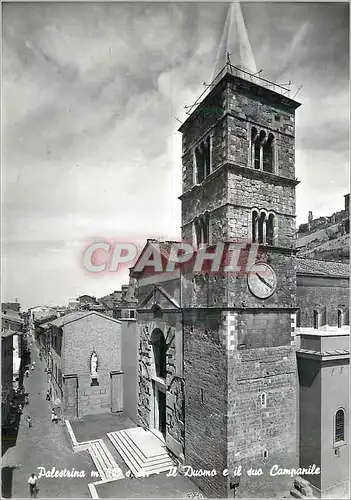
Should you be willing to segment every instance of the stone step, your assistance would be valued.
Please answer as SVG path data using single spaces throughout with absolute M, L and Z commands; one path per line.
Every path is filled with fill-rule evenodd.
M 132 447 L 135 453 L 139 458 L 139 462 L 142 464 L 148 464 L 146 465 L 157 463 L 164 460 L 165 454 L 167 454 L 166 450 L 161 448 L 158 453 L 155 449 L 155 453 L 157 454 L 147 457 L 139 447 L 137 441 L 133 440 L 133 437 L 129 433 L 122 430 L 119 435 L 120 435 L 121 439 L 125 441 L 128 445 Z M 156 440 L 155 444 L 158 443 Z
M 91 442 L 88 449 L 92 459 L 96 467 L 101 478 L 101 480 L 106 481 L 113 479 L 117 480 L 123 478 L 124 476 L 120 468 L 114 459 L 103 440 L 96 440 L 98 441 Z
M 138 445 L 137 440 L 137 436 L 129 435 L 129 433 L 125 431 L 116 431 L 118 432 L 108 433 L 109 438 L 135 477 L 142 477 L 145 475 L 149 475 L 167 471 L 174 465 L 172 461 L 165 450 L 159 454 L 159 443 L 155 442 L 155 449 L 156 455 L 151 455 L 147 458 Z M 147 435 L 142 435 L 148 439 L 152 436 L 152 432 Z
M 130 436 L 126 439 L 126 433 L 121 433 L 119 437 L 127 449 L 133 454 L 133 458 L 137 461 L 139 467 L 147 471 L 151 469 L 156 468 L 159 466 L 168 466 L 169 464 L 173 465 L 173 463 L 165 450 L 160 454 L 146 458 L 141 452 L 139 448 L 137 443 L 132 440 Z
M 138 471 L 141 469 L 138 463 L 135 459 L 132 453 L 129 450 L 127 445 L 126 447 L 120 436 L 116 436 L 117 432 L 112 433 L 108 433 L 107 435 L 110 440 L 128 467 L 135 477 L 137 477 Z

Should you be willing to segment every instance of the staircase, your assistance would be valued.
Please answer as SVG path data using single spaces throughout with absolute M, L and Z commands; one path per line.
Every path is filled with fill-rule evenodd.
M 153 474 L 169 471 L 174 465 L 166 450 L 164 442 L 151 431 L 146 431 L 140 427 L 114 432 L 106 434 L 132 473 L 136 477 L 144 477 Z
M 97 439 L 99 440 L 90 441 L 82 444 L 77 447 L 77 451 L 81 451 L 86 450 L 90 453 L 90 455 L 99 474 L 102 482 L 107 482 L 124 478 L 124 475 L 122 471 L 115 460 L 102 439 Z

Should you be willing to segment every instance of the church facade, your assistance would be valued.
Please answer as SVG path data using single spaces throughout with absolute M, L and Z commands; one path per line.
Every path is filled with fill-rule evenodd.
M 130 274 L 138 281 L 139 303 L 137 321 L 139 337 L 138 425 L 156 430 L 163 435 L 168 450 L 181 465 L 216 473 L 191 478 L 208 497 L 288 497 L 294 484 L 291 475 L 273 473 L 279 469 L 318 468 L 323 472 L 294 481 L 296 496 L 311 493 L 318 497 L 346 494 L 348 487 L 348 440 L 346 433 L 348 414 L 349 321 L 348 269 L 346 264 L 330 263 L 297 258 L 295 245 L 296 207 L 295 190 L 298 183 L 295 174 L 295 112 L 301 104 L 289 98 L 280 86 L 268 87 L 265 81 L 232 65 L 229 60 L 210 91 L 182 125 L 182 240 L 200 252 L 214 253 L 219 245 L 244 244 L 242 259 L 248 264 L 251 248 L 258 245 L 258 253 L 247 272 L 224 273 L 207 271 L 195 272 L 193 266 L 175 266 L 174 271 L 155 272 L 151 264 L 138 271 L 138 262 Z M 147 253 L 160 252 L 163 264 L 168 261 L 173 242 L 149 240 L 139 260 Z

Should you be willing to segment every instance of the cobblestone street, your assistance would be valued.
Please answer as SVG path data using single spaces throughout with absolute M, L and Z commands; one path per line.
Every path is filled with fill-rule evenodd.
M 32 344 L 32 360 L 36 360 L 36 367 L 24 381 L 25 390 L 30 394 L 30 405 L 25 405 L 20 425 L 16 446 L 8 449 L 2 458 L 3 478 L 5 484 L 2 485 L 3 497 L 10 498 L 25 498 L 29 496 L 27 482 L 30 474 L 34 472 L 38 475 L 39 471 L 38 467 L 45 467 L 46 471 L 51 471 L 53 466 L 58 470 L 67 469 L 84 470 L 86 478 L 49 478 L 41 477 L 38 482 L 39 491 L 37 497 L 90 498 L 87 484 L 91 481 L 90 476 L 91 471 L 95 469 L 88 453 L 87 452 L 73 453 L 64 425 L 51 423 L 51 403 L 46 401 L 47 375 L 44 371 L 45 364 L 39 360 L 37 347 Z M 25 418 L 30 415 L 32 419 L 33 427 L 29 428 Z

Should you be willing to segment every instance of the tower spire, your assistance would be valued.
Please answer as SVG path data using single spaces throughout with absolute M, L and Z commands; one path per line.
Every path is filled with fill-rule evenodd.
M 253 74 L 257 73 L 257 68 L 249 40 L 243 16 L 241 9 L 240 2 L 237 0 L 229 4 L 227 15 L 223 32 L 217 55 L 212 81 L 228 63 L 229 59 L 231 64 L 246 72 Z

